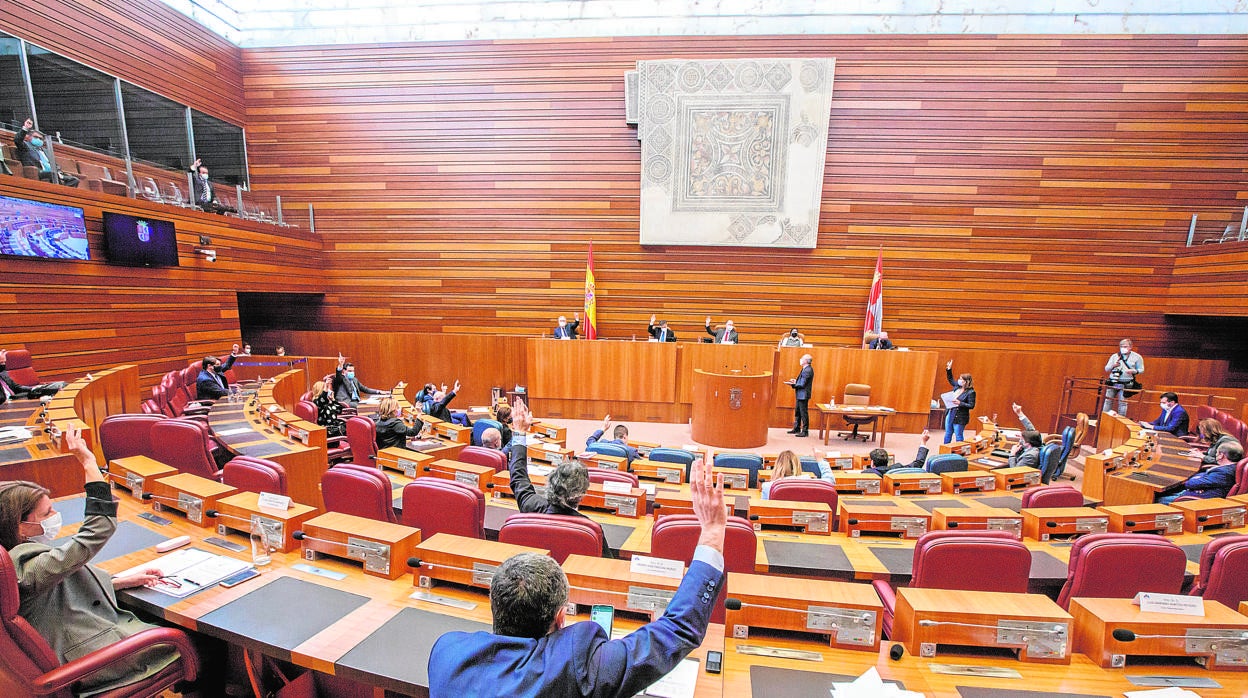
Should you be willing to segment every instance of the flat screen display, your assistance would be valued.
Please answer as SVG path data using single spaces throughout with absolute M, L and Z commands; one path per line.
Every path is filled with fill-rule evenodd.
M 83 210 L 79 208 L 12 197 L 0 196 L 0 254 L 56 259 L 89 260 L 89 250 Z
M 137 266 L 179 266 L 175 226 L 170 221 L 105 212 L 103 218 L 105 244 L 108 260 L 114 263 Z

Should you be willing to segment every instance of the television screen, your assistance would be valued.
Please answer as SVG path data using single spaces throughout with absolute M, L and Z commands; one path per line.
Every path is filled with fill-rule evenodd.
M 110 262 L 139 266 L 179 266 L 175 226 L 169 221 L 105 212 L 103 216 L 103 226 L 107 256 Z
M 89 260 L 89 250 L 83 210 L 80 208 L 5 196 L 0 196 L 0 254 L 61 259 Z

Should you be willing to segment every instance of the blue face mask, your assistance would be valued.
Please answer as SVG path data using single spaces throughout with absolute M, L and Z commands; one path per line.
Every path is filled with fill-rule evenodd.
M 354 378 L 355 374 L 356 373 L 352 370 L 346 372 L 346 375 L 351 378 Z
M 33 147 L 39 148 L 43 147 L 44 143 L 43 139 L 37 138 L 33 138 L 30 142 Z

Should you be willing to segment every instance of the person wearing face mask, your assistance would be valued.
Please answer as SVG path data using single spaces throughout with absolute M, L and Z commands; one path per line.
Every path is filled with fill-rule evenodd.
M 76 187 L 79 183 L 79 178 L 65 173 L 58 168 L 54 168 L 50 158 L 45 150 L 46 141 L 42 133 L 34 130 L 33 120 L 28 118 L 24 123 L 22 128 L 15 133 L 14 142 L 17 155 L 23 166 L 30 166 L 38 169 L 40 180 L 53 183 L 59 182 L 70 187 Z
M 808 405 L 812 390 L 814 373 L 811 365 L 814 357 L 810 354 L 805 354 L 799 359 L 800 369 L 798 377 L 785 382 L 795 390 L 795 412 L 794 427 L 786 433 L 807 438 L 809 430 L 809 420 Z
M 957 392 L 946 414 L 944 443 L 949 443 L 954 440 L 962 441 L 964 437 L 964 426 L 969 423 L 971 410 L 975 407 L 976 395 L 971 374 L 967 373 L 961 374 L 955 382 L 952 371 L 953 360 L 949 360 L 946 367 L 946 377 L 948 382 Z
M 239 344 L 234 344 L 229 358 L 223 363 L 218 357 L 210 356 L 204 357 L 201 364 L 201 372 L 197 375 L 196 386 L 196 399 L 212 401 L 229 395 L 229 383 L 225 374 L 233 365 L 239 352 Z
M 1237 442 L 1228 442 L 1218 447 L 1215 457 L 1214 467 L 1200 471 L 1187 479 L 1178 493 L 1159 498 L 1158 503 L 1168 504 L 1181 497 L 1192 497 L 1202 499 L 1226 497 L 1235 483 L 1237 465 L 1245 456 L 1243 447 Z
M 1102 411 L 1107 412 L 1112 410 L 1116 401 L 1117 414 L 1125 416 L 1128 408 L 1126 391 L 1130 390 L 1139 391 L 1138 376 L 1144 373 L 1144 364 L 1141 356 L 1133 350 L 1132 340 L 1124 338 L 1119 342 L 1119 351 L 1109 357 L 1104 369 L 1109 374 L 1105 381 L 1106 389 Z
M 1178 397 L 1176 393 L 1166 392 L 1160 396 L 1161 415 L 1151 423 L 1140 421 L 1141 426 L 1159 431 L 1167 432 L 1180 437 L 1188 435 L 1190 422 L 1189 417 L 1184 408 L 1178 404 Z
M 77 427 L 70 425 L 65 432 L 65 443 L 83 467 L 85 493 L 84 520 L 77 532 L 59 545 L 51 545 L 61 530 L 61 515 L 53 508 L 49 490 L 33 482 L 15 481 L 0 483 L 0 543 L 8 552 L 16 572 L 20 602 L 19 615 L 44 637 L 62 664 L 156 626 L 141 622 L 134 614 L 119 607 L 114 590 L 155 584 L 160 578 L 160 569 L 150 568 L 124 576 L 112 576 L 88 563 L 102 549 L 116 530 L 117 502 L 112 499 L 110 489 Z M 117 688 L 154 675 L 179 658 L 179 652 L 171 646 L 157 645 L 125 662 L 98 671 L 74 687 L 74 696 L 87 696 Z
M 874 350 L 890 350 L 895 349 L 895 345 L 890 340 L 887 331 L 881 330 L 876 338 L 872 339 L 869 343 L 868 348 Z
M 338 363 L 333 380 L 334 395 L 338 402 L 352 406 L 357 406 L 361 399 L 361 394 L 368 395 L 389 395 L 389 392 L 370 388 L 357 379 L 354 364 L 346 362 L 343 356 L 339 354 Z
M 573 340 L 577 339 L 577 332 L 580 322 L 580 312 L 574 314 L 574 322 L 568 323 L 566 317 L 562 315 L 558 317 L 557 326 L 553 332 L 553 337 L 557 339 L 562 339 Z
M 715 338 L 713 343 L 722 344 L 738 344 L 738 333 L 734 328 L 734 324 L 732 320 L 726 321 L 722 328 L 712 330 L 711 317 L 707 316 L 705 320 L 705 328 L 706 332 Z
M 648 325 L 647 332 L 655 341 L 662 342 L 676 342 L 677 340 L 675 332 L 669 328 L 667 320 L 659 321 L 656 325 L 656 315 L 652 315 Z
M 804 340 L 797 328 L 792 328 L 789 332 L 782 336 L 778 344 L 778 348 L 789 347 L 802 347 Z
M 207 166 L 203 165 L 201 160 L 197 158 L 191 168 L 195 205 L 205 211 L 221 214 L 238 212 L 235 208 L 220 203 L 216 198 L 212 183 L 209 180 L 209 174 Z

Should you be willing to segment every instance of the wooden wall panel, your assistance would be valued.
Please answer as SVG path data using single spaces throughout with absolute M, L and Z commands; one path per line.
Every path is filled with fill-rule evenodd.
M 28 348 L 35 358 L 35 367 L 45 380 L 70 380 L 99 368 L 131 363 L 139 365 L 141 387 L 148 388 L 164 373 L 210 353 L 226 352 L 240 337 L 236 291 L 320 291 L 321 240 L 311 232 L 270 226 L 168 206 L 0 175 L 0 194 L 83 207 L 88 229 L 91 261 L 81 262 L 0 256 L 0 348 Z M 176 225 L 181 266 L 157 270 L 106 264 L 101 229 L 104 210 L 170 220 Z M 219 258 L 212 264 L 193 252 L 201 234 L 209 235 Z
M 1157 345 L 1164 335 L 1168 275 L 1192 212 L 1211 225 L 1229 221 L 1239 207 L 1247 155 L 1241 115 L 1247 107 L 1248 38 L 1231 36 L 891 36 L 677 37 L 370 45 L 243 50 L 249 141 L 256 188 L 317 203 L 317 226 L 326 236 L 331 329 L 536 335 L 548 331 L 556 316 L 580 307 L 587 244 L 594 242 L 601 335 L 617 338 L 640 336 L 652 311 L 670 319 L 683 339 L 699 334 L 704 315 L 735 319 L 745 342 L 772 343 L 792 325 L 818 346 L 857 344 L 876 251 L 885 257 L 884 323 L 901 343 L 919 349 L 1096 350 L 1127 334 Z M 639 142 L 623 120 L 623 73 L 641 59 L 817 55 L 837 57 L 819 244 L 815 251 L 643 247 L 638 244 Z M 1183 353 L 1184 347 L 1155 347 L 1155 353 Z
M 0 30 L 216 117 L 242 125 L 245 117 L 240 49 L 159 0 L 26 0 L 0 3 Z
M 1167 312 L 1178 315 L 1248 316 L 1248 243 L 1227 243 L 1185 248 L 1176 257 L 1169 291 Z

